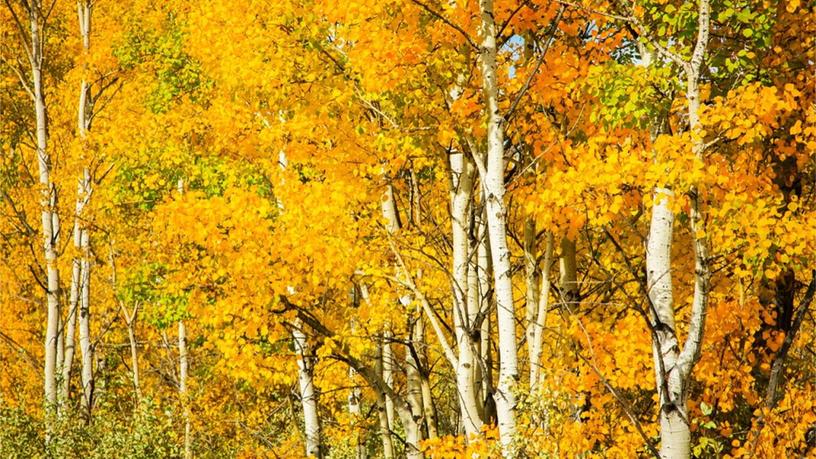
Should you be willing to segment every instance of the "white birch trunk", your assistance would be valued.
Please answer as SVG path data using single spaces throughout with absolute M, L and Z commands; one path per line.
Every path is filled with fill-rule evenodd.
M 355 425 L 362 421 L 362 391 L 360 387 L 355 385 L 350 391 L 348 396 L 347 403 L 349 413 L 354 420 Z M 356 451 L 356 459 L 366 459 L 367 453 L 363 432 L 357 432 L 353 441 Z M 360 300 L 361 299 L 356 287 L 352 287 L 350 295 L 355 308 L 359 308 Z M 353 382 L 357 376 L 357 372 L 353 367 L 349 367 L 348 372 L 349 380 Z M 356 321 L 353 317 L 350 321 L 350 327 L 352 335 L 357 334 L 357 325 Z
M 90 301 L 91 259 L 89 233 L 87 226 L 84 222 L 82 212 L 92 194 L 90 171 L 86 166 L 83 171 L 78 189 L 74 227 L 79 229 L 80 274 L 79 299 L 79 317 L 80 349 L 82 356 L 81 376 L 83 391 L 83 408 L 89 419 L 93 408 L 94 384 L 93 362 L 94 360 L 90 334 Z M 89 126 L 90 115 L 88 112 L 89 102 L 90 83 L 83 78 L 80 83 L 79 99 L 77 115 L 77 126 L 80 140 L 84 143 Z M 90 34 L 92 6 L 90 1 L 83 0 L 77 2 L 77 10 L 84 55 L 88 55 L 90 48 Z M 88 69 L 86 64 L 84 71 Z
M 390 331 L 385 331 L 383 335 L 382 346 L 382 375 L 385 382 L 390 388 L 394 389 L 394 381 L 393 370 L 394 360 L 393 351 L 390 343 L 392 335 Z M 389 430 L 393 430 L 395 426 L 395 418 L 394 403 L 392 398 L 386 394 L 385 399 L 385 411 L 388 423 Z
M 140 304 L 136 301 L 130 313 L 126 308 L 124 302 L 118 301 L 119 308 L 128 331 L 128 335 L 131 357 L 131 375 L 134 388 L 134 412 L 140 408 L 142 398 L 140 384 L 140 376 L 138 358 L 138 343 L 136 335 L 136 326 Z M 118 290 L 117 274 L 116 263 L 116 258 L 113 241 L 110 241 L 109 264 L 111 272 L 110 282 L 111 288 L 115 295 Z
M 394 234 L 400 227 L 399 219 L 393 192 L 393 187 L 389 183 L 383 196 L 381 206 L 383 217 L 386 223 L 386 229 L 390 234 Z M 385 330 L 382 345 L 382 373 L 384 381 L 389 387 L 393 388 L 393 354 L 390 341 L 391 335 L 390 331 Z M 389 430 L 393 430 L 395 419 L 394 403 L 391 397 L 386 394 L 384 401 Z
M 515 317 L 511 277 L 511 260 L 506 238 L 506 221 L 504 171 L 504 151 L 503 120 L 499 110 L 496 68 L 496 29 L 492 0 L 480 0 L 481 24 L 481 67 L 483 78 L 483 88 L 487 118 L 487 168 L 483 181 L 488 229 L 494 273 L 494 287 L 496 298 L 500 364 L 496 403 L 502 452 L 505 457 L 516 457 L 516 452 L 513 443 L 516 432 L 515 410 L 516 404 L 514 391 L 518 374 Z
M 550 279 L 549 273 L 552 265 L 553 239 L 552 233 L 546 233 L 546 245 L 543 265 L 540 277 L 540 284 L 538 302 L 531 337 L 529 348 L 530 362 L 530 375 L 529 383 L 531 393 L 535 392 L 541 382 L 540 377 L 542 376 L 540 359 L 543 340 L 543 332 L 546 326 L 546 322 L 549 305 Z
M 657 390 L 660 402 L 660 409 L 659 413 L 662 443 L 661 455 L 666 458 L 688 457 L 690 433 L 684 422 L 685 404 L 685 393 L 681 376 L 676 365 L 679 353 L 674 314 L 672 277 L 671 272 L 671 248 L 674 216 L 671 210 L 671 199 L 673 195 L 668 189 L 656 189 L 655 193 L 646 257 L 647 285 L 652 308 L 651 315 L 652 327 L 655 333 L 653 339 L 653 349 Z
M 425 371 L 420 374 L 421 382 L 420 380 L 422 395 L 422 409 L 427 430 L 427 438 L 433 439 L 438 437 L 438 421 L 437 414 L 433 399 L 429 378 Z M 425 351 L 427 346 L 424 329 L 425 325 L 423 319 L 419 316 L 414 332 L 414 342 L 419 346 L 417 350 L 420 357 L 420 363 L 427 368 L 427 358 Z
M 406 350 L 406 398 L 411 411 L 413 428 L 417 437 L 413 439 L 413 444 L 418 446 L 421 439 L 421 426 L 424 420 L 423 409 L 422 386 L 420 372 L 421 364 L 415 339 L 415 330 L 417 326 L 416 322 L 421 321 L 421 314 L 413 324 L 409 324 L 410 341 L 415 354 L 409 349 Z
M 358 423 L 361 418 L 362 414 L 361 408 L 362 398 L 362 392 L 360 388 L 355 386 L 351 390 L 348 397 L 348 409 L 349 413 Z M 367 452 L 363 435 L 362 433 L 357 433 L 354 441 L 357 459 L 365 459 L 367 456 Z M 356 372 L 353 368 L 349 368 L 349 378 L 352 382 L 356 376 Z
M 395 420 L 394 401 L 388 393 L 383 393 L 379 404 L 380 428 L 385 457 L 393 457 L 394 451 L 392 432 L 395 426 Z M 390 341 L 391 333 L 386 330 L 380 343 L 379 361 L 380 371 L 383 381 L 387 387 L 393 390 L 393 354 Z M 399 220 L 392 185 L 388 184 L 382 198 L 381 207 L 382 215 L 386 225 L 386 231 L 392 235 L 399 229 Z M 386 324 L 387 328 L 391 324 Z
M 478 232 L 474 206 L 470 205 L 470 223 L 468 252 L 467 289 L 467 322 L 469 329 L 468 336 L 472 362 L 471 377 L 475 400 L 480 418 L 483 424 L 486 420 L 484 411 L 483 380 L 485 370 L 481 352 L 481 337 L 477 335 L 481 332 L 484 321 L 484 316 L 480 314 L 482 305 L 480 291 L 479 278 L 478 253 L 479 241 L 474 233 Z
M 707 312 L 711 273 L 708 258 L 709 246 L 704 212 L 700 195 L 703 191 L 699 185 L 693 185 L 690 190 L 691 204 L 689 221 L 695 257 L 694 291 L 688 335 L 678 362 L 683 378 L 687 380 L 700 356 Z M 700 119 L 700 94 L 699 81 L 701 77 L 701 70 L 708 44 L 710 20 L 710 7 L 709 0 L 700 0 L 698 8 L 698 35 L 692 58 L 686 70 L 687 80 L 687 99 L 689 124 L 692 140 L 692 151 L 699 160 L 705 161 L 705 143 L 703 137 L 703 128 Z
M 562 301 L 567 302 L 568 308 L 573 308 L 578 298 L 577 265 L 576 256 L 576 246 L 574 241 L 565 236 L 561 240 L 561 255 L 559 260 L 560 264 L 560 285 Z
M 377 389 L 377 407 L 380 435 L 383 448 L 383 458 L 390 459 L 394 458 L 394 449 L 393 440 L 391 434 L 391 427 L 389 423 L 386 406 L 386 393 Z M 376 370 L 377 376 L 381 377 L 386 385 L 383 375 L 383 348 L 381 342 L 377 349 L 376 362 Z
M 184 424 L 184 455 L 185 459 L 192 459 L 192 445 L 191 416 L 189 404 L 189 397 L 187 389 L 187 383 L 189 366 L 187 348 L 186 327 L 183 320 L 178 320 L 178 327 L 179 368 L 179 394 L 182 404 Z M 179 179 L 177 183 L 177 191 L 180 195 L 184 193 L 184 183 L 183 179 Z
M 685 459 L 690 457 L 690 430 L 687 406 L 688 389 L 693 368 L 700 356 L 708 301 L 710 273 L 708 262 L 708 241 L 705 232 L 705 221 L 700 200 L 700 190 L 696 184 L 690 188 L 690 227 L 695 257 L 694 289 L 688 335 L 681 350 L 675 330 L 670 271 L 671 224 L 673 219 L 667 200 L 661 200 L 661 194 L 670 194 L 657 189 L 647 251 L 647 277 L 650 298 L 653 305 L 653 326 L 656 336 L 653 348 L 655 362 L 656 380 L 660 397 L 661 457 L 665 459 Z M 703 160 L 705 147 L 699 114 L 700 104 L 699 80 L 709 38 L 710 14 L 709 0 L 698 0 L 698 33 L 691 60 L 683 65 L 687 86 L 686 96 L 689 124 L 692 140 L 692 151 L 698 159 Z
M 299 383 L 302 407 L 304 415 L 304 428 L 306 440 L 306 457 L 321 457 L 321 438 L 318 411 L 318 401 L 313 379 L 313 371 L 314 367 L 312 358 L 308 344 L 306 335 L 298 327 L 299 323 L 292 332 L 294 339 L 296 351 L 298 355 Z
M 348 410 L 350 415 L 355 419 L 355 423 L 361 419 L 362 414 L 361 410 L 362 392 L 358 386 L 351 389 L 348 398 Z M 363 434 L 362 432 L 356 434 L 354 442 L 356 453 L 356 459 L 367 459 L 367 452 Z M 349 368 L 349 379 L 352 380 L 356 377 L 356 372 L 353 368 Z
M 468 234 L 470 210 L 473 190 L 473 182 L 475 171 L 471 158 L 460 152 L 456 152 L 450 155 L 451 183 L 450 199 L 451 203 L 452 247 L 453 256 L 452 267 L 453 315 L 457 348 L 456 385 L 461 417 L 466 437 L 473 437 L 479 435 L 482 425 L 475 381 L 475 370 L 474 351 L 471 341 L 470 319 L 474 316 L 468 300 L 468 268 L 470 263 Z
M 390 393 L 384 393 L 385 413 L 389 428 L 393 429 L 395 425 L 395 415 L 397 411 L 405 433 L 405 453 L 408 458 L 417 459 L 424 457 L 420 450 L 422 413 L 421 382 L 417 371 L 419 364 L 411 358 L 409 353 L 406 372 L 408 389 L 407 396 L 397 409 L 394 398 Z M 382 374 L 385 385 L 390 389 L 388 392 L 394 392 L 394 385 L 393 372 L 396 367 L 393 350 L 390 342 L 393 335 L 389 329 L 384 332 L 384 341 L 382 345 Z M 389 234 L 393 235 L 401 226 L 393 190 L 393 186 L 389 184 L 383 197 L 382 204 L 383 217 L 386 221 L 386 228 Z
M 180 320 L 178 324 L 179 369 L 179 393 L 182 403 L 184 422 L 184 455 L 185 459 L 192 458 L 191 417 L 189 406 L 189 399 L 187 387 L 188 371 L 189 367 L 187 349 L 186 328 L 184 322 Z
M 47 106 L 45 100 L 42 66 L 43 60 L 43 42 L 41 26 L 41 13 L 42 5 L 40 0 L 33 0 L 27 5 L 30 27 L 31 48 L 28 53 L 32 74 L 33 92 L 35 107 L 36 133 L 36 147 L 41 197 L 40 201 L 44 258 L 46 266 L 46 289 L 47 319 L 44 348 L 44 401 L 46 413 L 46 424 L 49 436 L 57 406 L 57 362 L 58 330 L 60 318 L 57 240 L 59 233 L 59 218 L 56 206 L 57 201 L 56 190 L 51 177 L 51 160 L 48 148 Z
M 136 307 L 127 323 L 129 344 L 131 353 L 131 366 L 132 380 L 136 402 L 136 407 L 140 406 L 142 397 L 141 395 L 138 356 L 138 343 L 136 337 L 135 328 L 137 312 L 137 308 Z
M 480 367 L 483 371 L 480 376 L 481 396 L 484 404 L 493 393 L 492 351 L 491 349 L 492 315 L 491 307 L 493 303 L 490 290 L 490 274 L 492 270 L 490 249 L 488 237 L 486 233 L 486 220 L 484 211 L 476 216 L 477 234 L 477 270 L 478 292 L 480 299 L 480 311 L 484 316 L 481 326 L 480 335 Z M 489 413 L 485 413 L 484 421 L 488 421 Z
M 90 252 L 87 228 L 81 231 L 80 306 L 79 322 L 80 342 L 80 348 L 82 356 L 82 362 L 81 377 L 83 389 L 83 407 L 86 414 L 89 418 L 93 407 L 94 382 L 93 377 L 93 350 L 91 345 L 90 332 Z M 85 178 L 86 190 L 89 182 L 87 174 Z
M 69 396 L 70 382 L 75 351 L 75 343 L 76 327 L 78 312 L 80 275 L 80 263 L 77 258 L 72 261 L 72 269 L 71 286 L 69 296 L 69 308 L 65 326 L 66 328 L 64 335 L 64 351 L 62 365 L 61 384 L 59 396 L 59 405 L 61 409 L 67 405 Z M 74 236 L 75 246 L 79 245 L 78 241 L 79 235 L 78 228 L 74 227 Z

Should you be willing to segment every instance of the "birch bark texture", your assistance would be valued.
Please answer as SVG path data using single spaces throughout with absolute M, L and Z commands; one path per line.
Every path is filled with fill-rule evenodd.
M 461 152 L 454 152 L 449 156 L 450 172 L 450 192 L 452 247 L 452 276 L 451 283 L 453 294 L 453 315 L 457 350 L 457 361 L 455 366 L 456 384 L 460 413 L 466 437 L 474 437 L 479 435 L 483 424 L 480 413 L 477 388 L 475 384 L 475 370 L 474 347 L 471 341 L 471 323 L 474 318 L 473 310 L 475 306 L 469 299 L 469 271 L 470 259 L 468 230 L 470 226 L 470 209 L 472 201 L 475 173 L 475 168 L 471 157 Z
M 552 266 L 553 242 L 553 234 L 547 231 L 546 238 L 546 245 L 543 266 L 541 269 L 538 302 L 537 306 L 531 334 L 528 333 L 528 337 L 531 341 L 529 347 L 530 370 L 529 383 L 531 392 L 538 390 L 543 374 L 541 370 L 541 353 L 543 342 L 543 333 L 546 327 L 546 322 L 549 305 L 550 281 L 550 277 L 549 273 Z
M 187 338 L 186 327 L 183 320 L 179 320 L 178 325 L 179 370 L 179 393 L 182 403 L 184 426 L 184 455 L 185 459 L 192 459 L 192 446 L 191 417 L 189 405 L 189 398 L 187 385 L 189 366 L 187 350 Z
M 298 357 L 299 381 L 299 386 L 304 417 L 306 445 L 306 457 L 321 457 L 321 437 L 318 410 L 318 401 L 313 379 L 314 362 L 311 354 L 306 335 L 297 325 L 292 332 Z
M 700 197 L 702 191 L 696 183 L 689 189 L 690 207 L 689 223 L 694 255 L 694 290 L 687 336 L 681 348 L 676 331 L 671 274 L 671 249 L 674 216 L 671 209 L 672 190 L 656 188 L 647 246 L 647 282 L 653 338 L 653 352 L 657 387 L 660 403 L 661 457 L 665 459 L 690 458 L 690 423 L 687 408 L 688 389 L 693 369 L 700 356 L 705 325 L 711 276 L 708 257 L 709 248 L 705 228 L 705 218 Z M 710 0 L 698 0 L 697 36 L 690 60 L 684 61 L 675 55 L 666 56 L 680 64 L 686 80 L 686 104 L 692 152 L 699 160 L 705 161 L 705 145 L 700 117 L 700 78 L 709 38 L 710 18 Z M 667 53 L 666 49 L 655 46 L 663 54 Z M 654 59 L 649 56 L 644 62 L 649 63 Z
M 510 252 L 507 244 L 504 171 L 504 144 L 503 121 L 499 108 L 496 63 L 497 48 L 496 39 L 496 27 L 492 0 L 479 0 L 481 23 L 480 31 L 481 39 L 480 62 L 483 79 L 482 83 L 487 119 L 487 167 L 482 182 L 484 190 L 488 232 L 490 243 L 493 268 L 497 313 L 498 342 L 500 363 L 498 385 L 495 398 L 503 457 L 516 457 L 516 451 L 513 442 L 516 431 L 516 402 L 514 390 L 518 375 L 515 315 L 512 289 Z
M 80 348 L 82 360 L 81 372 L 83 412 L 90 419 L 93 407 L 94 387 L 93 355 L 94 351 L 91 344 L 90 327 L 91 318 L 90 305 L 91 261 L 90 236 L 83 212 L 92 194 L 92 182 L 89 168 L 85 167 L 78 182 L 77 194 L 74 218 L 74 243 L 79 254 L 79 285 L 77 289 L 79 298 L 79 318 Z M 91 114 L 90 85 L 84 75 L 80 82 L 77 116 L 77 130 L 80 140 L 84 146 L 90 125 Z M 81 0 L 76 3 L 83 52 L 86 56 L 90 50 L 90 42 L 92 7 L 92 2 L 88 0 Z M 83 69 L 86 73 L 88 69 L 87 63 Z M 72 283 L 76 278 L 72 274 Z
M 48 142 L 48 120 L 43 71 L 44 51 L 44 20 L 41 0 L 34 0 L 23 3 L 28 15 L 30 43 L 23 43 L 26 47 L 30 45 L 27 54 L 31 70 L 32 95 L 34 100 L 36 151 L 40 192 L 40 201 L 43 249 L 46 271 L 46 294 L 47 318 L 44 347 L 44 401 L 46 416 L 47 438 L 50 438 L 50 432 L 57 409 L 57 361 L 60 317 L 58 257 L 59 217 L 57 210 L 57 190 L 52 179 L 52 164 Z
M 178 320 L 178 327 L 179 370 L 179 395 L 182 405 L 182 411 L 184 423 L 184 455 L 185 459 L 192 459 L 192 444 L 191 415 L 189 403 L 189 397 L 187 385 L 188 378 L 189 366 L 187 347 L 187 335 L 186 326 L 183 320 Z M 184 183 L 183 179 L 179 179 L 177 183 L 177 191 L 180 195 L 184 193 Z

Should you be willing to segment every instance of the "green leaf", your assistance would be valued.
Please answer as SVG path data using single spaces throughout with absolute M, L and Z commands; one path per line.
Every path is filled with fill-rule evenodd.
M 718 14 L 717 19 L 718 21 L 723 22 L 724 22 L 732 16 L 733 16 L 734 12 L 733 8 L 729 8 L 727 9 L 722 11 Z

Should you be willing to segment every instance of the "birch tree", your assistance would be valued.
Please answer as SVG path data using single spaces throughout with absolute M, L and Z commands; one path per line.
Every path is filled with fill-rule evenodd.
M 459 152 L 453 152 L 449 158 L 451 178 L 450 196 L 452 235 L 452 268 L 453 316 L 458 354 L 455 369 L 460 411 L 465 432 L 468 437 L 479 435 L 482 423 L 474 377 L 477 363 L 474 357 L 474 344 L 471 338 L 478 304 L 469 299 L 469 268 L 471 255 L 469 248 L 468 229 L 470 225 L 470 206 L 472 205 L 475 170 L 471 157 Z
M 45 40 L 44 36 L 47 29 L 47 11 L 39 0 L 17 4 L 10 1 L 4 2 L 14 21 L 14 26 L 30 70 L 28 75 L 18 74 L 22 86 L 33 100 L 35 117 L 34 135 L 36 146 L 36 156 L 40 197 L 42 250 L 44 255 L 46 280 L 44 285 L 46 297 L 47 321 L 45 329 L 44 374 L 44 402 L 46 414 L 46 421 L 49 432 L 58 406 L 57 365 L 60 313 L 60 283 L 58 267 L 60 222 L 57 206 L 57 190 L 53 178 L 53 166 L 49 143 L 48 107 L 46 100 L 46 84 L 44 74 L 46 59 Z
M 87 205 L 92 193 L 91 170 L 86 165 L 78 182 L 76 205 L 74 217 L 74 244 L 79 254 L 79 259 L 74 259 L 72 263 L 72 300 L 74 291 L 78 292 L 80 348 L 82 357 L 81 378 L 83 393 L 83 407 L 86 414 L 90 419 L 93 406 L 94 380 L 94 354 L 91 343 L 90 328 L 90 295 L 91 267 L 90 234 L 83 210 Z M 83 75 L 80 85 L 77 118 L 77 130 L 80 142 L 85 143 L 92 117 L 91 83 L 86 80 L 87 76 Z M 82 0 L 77 3 L 83 54 L 87 56 L 90 49 L 90 41 L 92 10 L 92 1 Z M 73 332 L 73 322 L 77 313 L 76 308 L 77 304 L 73 303 L 68 313 L 69 333 Z M 70 367 L 72 363 L 66 354 L 64 376 L 70 377 Z M 88 74 L 87 64 L 83 73 Z M 73 343 L 73 335 L 68 338 Z M 73 284 L 78 279 L 78 286 Z M 62 384 L 69 384 L 68 379 Z
M 184 424 L 184 453 L 185 459 L 189 459 L 193 457 L 192 446 L 192 440 L 190 402 L 187 385 L 188 381 L 189 365 L 187 345 L 187 332 L 184 320 L 178 320 L 177 330 L 178 348 L 179 355 L 178 360 L 179 369 L 178 374 L 178 388 L 182 409 L 182 417 Z M 184 179 L 179 178 L 176 187 L 179 196 L 183 195 L 185 191 Z
M 296 351 L 298 355 L 299 383 L 301 401 L 303 408 L 305 429 L 306 445 L 306 455 L 309 457 L 322 457 L 321 448 L 320 430 L 318 412 L 317 393 L 314 386 L 313 377 L 313 366 L 311 352 L 308 346 L 305 333 L 298 329 L 294 329 L 292 333 L 294 338 Z
M 516 431 L 516 401 L 514 392 L 515 382 L 518 376 L 515 328 L 515 315 L 511 277 L 510 254 L 506 237 L 506 212 L 504 174 L 504 143 L 503 120 L 498 104 L 499 92 L 496 71 L 496 28 L 492 0 L 480 0 L 481 25 L 480 30 L 481 40 L 480 63 L 483 80 L 482 84 L 487 122 L 486 155 L 486 169 L 482 179 L 487 217 L 487 231 L 490 241 L 496 301 L 500 364 L 496 400 L 499 427 L 504 456 L 515 457 L 513 442 Z
M 694 256 L 694 290 L 688 335 L 681 348 L 676 326 L 671 269 L 671 251 L 674 216 L 671 207 L 672 191 L 662 188 L 656 189 L 646 255 L 647 282 L 652 318 L 653 341 L 657 391 L 660 399 L 661 458 L 690 458 L 691 433 L 687 401 L 692 371 L 700 356 L 708 304 L 710 273 L 704 213 L 698 185 L 692 185 L 689 193 L 690 203 L 689 228 L 692 236 Z M 654 42 L 650 42 L 662 56 L 677 63 L 685 76 L 686 88 L 686 104 L 692 152 L 700 161 L 705 162 L 705 146 L 700 118 L 700 79 L 709 39 L 710 5 L 708 0 L 700 0 L 698 4 L 697 31 L 696 40 L 689 62 Z

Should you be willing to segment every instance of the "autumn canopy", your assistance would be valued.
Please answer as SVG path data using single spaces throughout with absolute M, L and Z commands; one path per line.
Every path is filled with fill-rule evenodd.
M 800 0 L 212 0 L 5 0 L 0 6 L 0 457 L 243 458 L 787 458 L 816 456 L 816 2 Z

